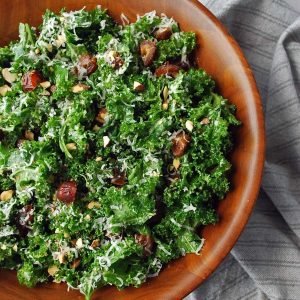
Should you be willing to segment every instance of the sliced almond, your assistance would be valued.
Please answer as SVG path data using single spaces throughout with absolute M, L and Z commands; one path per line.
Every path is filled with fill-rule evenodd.
M 5 96 L 8 91 L 11 91 L 11 88 L 7 85 L 2 85 L 4 86 L 0 86 L 0 94 L 1 96 Z
M 110 138 L 107 136 L 103 136 L 103 141 L 104 145 L 103 143 L 104 148 L 107 147 L 107 146 L 110 142 Z
M 46 96 L 50 96 L 50 92 L 46 90 L 43 90 L 41 93 L 41 95 Z
M 176 157 L 173 161 L 173 166 L 174 166 L 177 171 L 180 165 L 180 160 L 177 158 Z
M 79 249 L 83 247 L 83 243 L 82 238 L 78 238 L 80 239 L 77 239 L 76 244 L 76 248 L 80 248 Z
M 18 251 L 18 245 L 16 244 L 11 248 L 16 252 Z
M 24 135 L 27 141 L 28 140 L 33 141 L 34 139 L 34 133 L 29 130 L 26 130 Z
M 94 125 L 93 130 L 93 131 L 98 132 L 100 129 L 101 128 L 97 125 Z
M 140 82 L 134 81 L 133 86 L 134 91 L 141 92 L 145 90 L 145 86 L 141 83 Z
M 88 214 L 83 218 L 87 221 L 90 221 L 91 220 L 91 216 Z
M 162 106 L 163 110 L 167 110 L 168 108 L 168 102 L 163 102 Z
M 49 52 L 52 52 L 53 48 L 52 44 L 46 44 L 46 47 Z
M 192 131 L 194 127 L 193 122 L 192 122 L 189 120 L 187 120 L 185 124 L 186 129 L 191 132 L 192 132 Z
M 94 160 L 97 162 L 102 161 L 102 157 L 98 157 Z
M 67 149 L 70 150 L 76 150 L 77 149 L 76 144 L 77 143 L 67 143 L 66 146 Z
M 98 239 L 94 240 L 93 240 L 91 244 L 91 247 L 94 248 L 99 247 L 100 243 L 100 240 Z
M 40 49 L 38 48 L 36 48 L 34 52 L 36 53 L 34 54 L 39 54 L 40 53 Z
M 4 68 L 3 67 L 2 72 L 3 77 L 7 82 L 12 83 L 17 79 L 17 74 L 13 73 L 12 74 L 9 70 L 9 68 Z
M 90 86 L 80 83 L 72 87 L 72 92 L 75 93 L 79 93 L 85 90 L 87 90 L 91 87 Z
M 48 274 L 52 276 L 53 276 L 58 272 L 59 268 L 55 265 L 54 265 L 48 268 Z
M 45 89 L 49 88 L 51 85 L 52 84 L 48 81 L 43 81 L 45 82 L 41 82 L 40 85 L 41 86 Z
M 58 256 L 58 259 L 61 264 L 65 263 L 65 254 L 64 253 L 60 253 Z
M 203 119 L 202 119 L 200 123 L 200 124 L 204 125 L 208 125 L 210 122 L 210 121 L 207 117 Z
M 3 201 L 8 201 L 13 197 L 14 191 L 15 190 L 5 190 L 7 191 L 3 191 L 0 196 L 0 200 Z
M 87 206 L 88 210 L 89 209 L 95 208 L 93 207 L 100 208 L 101 207 L 100 203 L 95 201 L 91 201 Z
M 55 42 L 57 47 L 61 47 L 66 41 L 66 39 L 65 35 L 59 35 L 58 34 L 57 39 Z

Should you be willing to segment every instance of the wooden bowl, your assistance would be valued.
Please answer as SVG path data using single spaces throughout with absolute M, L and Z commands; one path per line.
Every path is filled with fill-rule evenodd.
M 220 93 L 237 106 L 237 118 L 242 121 L 242 126 L 237 130 L 235 148 L 230 159 L 233 165 L 232 188 L 225 198 L 220 204 L 218 210 L 220 221 L 217 225 L 204 227 L 203 234 L 206 242 L 201 255 L 188 255 L 167 265 L 157 278 L 153 278 L 139 288 L 127 288 L 121 292 L 112 287 L 106 287 L 95 292 L 93 299 L 105 300 L 164 299 L 180 299 L 192 291 L 212 273 L 232 248 L 242 231 L 250 215 L 258 193 L 263 168 L 264 154 L 264 127 L 262 107 L 253 75 L 238 45 L 221 24 L 211 13 L 196 0 L 120 0 L 116 1 L 102 0 L 63 0 L 59 1 L 43 0 L 0 0 L 0 28 L 1 44 L 4 45 L 18 36 L 17 32 L 19 22 L 26 22 L 35 26 L 41 23 L 41 16 L 47 8 L 57 11 L 66 6 L 67 10 L 81 9 L 84 5 L 88 9 L 94 8 L 96 4 L 100 4 L 109 10 L 109 14 L 118 21 L 122 11 L 133 22 L 137 14 L 143 14 L 152 10 L 174 17 L 184 31 L 193 31 L 197 33 L 198 41 L 198 49 L 196 53 L 196 58 L 198 65 L 204 68 L 215 80 Z M 65 284 L 51 284 L 41 285 L 33 289 L 29 289 L 18 285 L 15 272 L 0 270 L 0 300 L 30 300 L 34 299 L 53 300 L 83 299 L 79 292 L 73 290 L 68 292 Z

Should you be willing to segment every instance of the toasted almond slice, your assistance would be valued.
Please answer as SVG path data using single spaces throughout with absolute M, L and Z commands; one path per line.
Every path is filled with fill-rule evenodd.
M 91 247 L 94 248 L 99 247 L 100 243 L 100 240 L 98 239 L 94 240 L 93 240 L 91 244 Z
M 87 85 L 80 83 L 72 87 L 72 92 L 75 93 L 79 93 L 85 90 L 89 90 L 87 89 L 91 88 Z
M 67 143 L 66 146 L 67 149 L 70 150 L 76 150 L 77 149 L 76 144 L 77 143 Z
M 133 86 L 134 91 L 141 92 L 145 90 L 145 86 L 141 83 L 140 82 L 134 81 Z
M 192 132 L 193 128 L 194 127 L 193 122 L 192 122 L 189 120 L 187 120 L 185 124 L 186 129 L 191 132 Z
M 163 102 L 162 106 L 163 110 L 167 110 L 168 108 L 168 102 Z
M 95 201 L 91 201 L 87 206 L 88 210 L 89 209 L 95 208 L 93 207 L 100 208 L 101 207 L 100 203 Z
M 24 135 L 27 141 L 28 140 L 33 141 L 34 139 L 34 133 L 29 130 L 25 130 L 25 134 Z
M 7 82 L 12 83 L 17 79 L 17 74 L 13 73 L 12 74 L 9 70 L 9 68 L 4 68 L 3 67 L 2 72 L 3 77 Z
M 61 264 L 65 263 L 65 254 L 64 253 L 60 253 L 58 256 L 58 259 Z
M 55 265 L 54 265 L 48 268 L 48 274 L 52 276 L 53 276 L 58 272 L 59 268 Z
M 12 247 L 15 252 L 19 251 L 18 250 L 18 245 L 16 244 Z
M 50 92 L 46 90 L 43 90 L 41 93 L 41 95 L 46 96 L 50 96 Z
M 107 146 L 110 142 L 110 138 L 107 136 L 103 136 L 104 149 L 106 146 L 107 148 Z
M 97 162 L 102 161 L 102 157 L 98 157 L 94 160 Z
M 180 160 L 177 158 L 176 157 L 173 161 L 173 165 L 177 171 L 178 167 L 179 169 L 180 164 Z
M 15 190 L 5 190 L 7 191 L 3 191 L 0 196 L 0 200 L 3 201 L 8 201 L 13 197 L 14 191 Z
M 11 91 L 11 88 L 7 85 L 2 85 L 4 86 L 0 86 L 0 94 L 1 96 L 5 96 L 8 91 Z
M 169 91 L 168 86 L 165 86 L 163 90 L 163 99 L 166 101 L 167 100 L 169 95 Z
M 80 239 L 77 239 L 76 244 L 76 248 L 80 248 L 79 249 L 83 247 L 83 243 L 82 238 L 78 238 Z
M 51 85 L 52 84 L 48 81 L 43 81 L 45 82 L 41 82 L 40 85 L 41 86 L 45 89 L 49 88 Z
M 203 119 L 202 119 L 200 123 L 200 124 L 204 125 L 208 125 L 210 122 L 210 121 L 207 117 Z

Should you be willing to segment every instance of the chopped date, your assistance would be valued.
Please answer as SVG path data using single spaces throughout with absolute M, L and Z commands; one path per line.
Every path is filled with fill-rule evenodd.
M 154 241 L 151 235 L 135 234 L 134 239 L 135 237 L 135 242 L 143 247 L 143 252 L 144 256 L 148 256 L 151 255 L 154 244 Z
M 154 33 L 155 38 L 158 40 L 166 40 L 170 38 L 172 34 L 172 31 L 170 27 L 164 27 L 157 29 Z
M 185 154 L 189 144 L 191 140 L 191 137 L 183 131 L 176 135 L 172 141 L 172 152 L 175 157 L 180 157 L 184 155 Z
M 172 64 L 168 62 L 159 67 L 155 70 L 155 76 L 159 77 L 165 75 L 172 76 L 170 77 L 176 78 L 179 73 L 179 72 L 181 69 L 178 65 Z
M 42 77 L 40 73 L 36 70 L 32 70 L 24 74 L 22 78 L 22 88 L 24 92 L 27 92 L 35 90 L 42 81 Z
M 95 72 L 97 69 L 97 60 L 95 56 L 89 54 L 85 54 L 80 57 L 78 62 L 77 73 L 88 76 Z
M 147 40 L 144 40 L 140 45 L 140 51 L 143 63 L 147 67 L 151 65 L 155 57 L 157 48 L 155 42 Z
M 60 184 L 60 185 L 58 188 L 56 195 L 58 200 L 60 200 L 60 201 L 68 204 L 74 202 L 76 197 L 77 187 L 77 185 L 75 181 L 68 181 Z

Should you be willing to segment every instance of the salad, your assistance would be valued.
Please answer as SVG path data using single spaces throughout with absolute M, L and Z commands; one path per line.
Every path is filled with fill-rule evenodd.
M 131 25 L 123 14 L 123 26 L 116 24 L 102 8 L 98 7 L 91 11 L 82 10 L 69 12 L 62 10 L 59 15 L 47 10 L 40 28 L 34 28 L 27 24 L 19 24 L 19 39 L 0 49 L 0 268 L 16 269 L 19 283 L 32 287 L 41 282 L 66 282 L 69 287 L 78 289 L 89 299 L 96 288 L 107 285 L 113 285 L 120 289 L 131 285 L 137 287 L 151 277 L 157 276 L 165 264 L 188 253 L 199 253 L 205 242 L 199 235 L 200 226 L 217 223 L 216 205 L 229 189 L 228 171 L 232 168 L 226 157 L 232 146 L 232 128 L 240 123 L 235 116 L 235 107 L 215 91 L 215 82 L 204 70 L 195 67 L 192 57 L 196 44 L 195 32 L 181 32 L 178 24 L 171 18 L 151 12 L 137 18 Z

